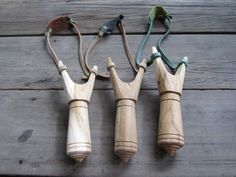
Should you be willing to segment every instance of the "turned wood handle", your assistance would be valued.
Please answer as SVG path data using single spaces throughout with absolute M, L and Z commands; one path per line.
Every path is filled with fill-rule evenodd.
M 158 144 L 167 151 L 167 153 L 171 155 L 175 155 L 176 151 L 181 147 L 184 145 L 184 136 L 182 119 L 180 101 L 180 95 L 179 95 L 175 93 L 166 93 L 160 96 L 160 111 L 159 118 L 158 139 Z
M 137 136 L 136 123 L 135 106 L 135 102 L 132 100 L 119 100 L 117 103 L 116 123 L 115 128 L 115 148 L 114 150 L 117 155 L 124 161 L 128 161 L 131 156 L 137 152 Z
M 176 74 L 171 74 L 166 68 L 160 56 L 153 61 L 156 75 L 156 79 L 158 84 L 158 88 L 160 96 L 160 111 L 159 118 L 158 139 L 158 143 L 162 148 L 166 150 L 169 155 L 174 155 L 178 149 L 184 145 L 184 137 L 183 124 L 181 112 L 180 97 L 182 93 L 183 84 L 184 80 L 185 72 L 185 65 L 183 64 L 180 65 L 175 73 Z M 156 53 L 157 51 L 155 47 L 153 47 L 152 50 L 153 53 Z
M 96 65 L 91 72 L 89 78 L 87 82 L 83 84 L 77 84 L 72 81 L 65 67 L 61 61 L 59 61 L 59 70 L 61 67 L 61 74 L 63 78 L 66 90 L 68 94 L 69 98 L 69 104 L 70 108 L 69 115 L 69 119 L 67 139 L 67 155 L 76 160 L 81 161 L 86 158 L 91 151 L 91 143 L 90 132 L 88 112 L 88 104 L 90 100 L 92 93 L 95 81 L 97 70 Z
M 84 101 L 72 101 L 71 103 L 70 101 L 69 121 L 68 127 L 67 142 L 67 155 L 71 157 L 76 160 L 81 161 L 91 152 L 91 145 L 90 130 L 88 114 L 88 103 Z
M 115 67 L 115 65 L 109 57 L 107 61 L 107 66 L 110 73 L 114 90 L 114 94 L 116 99 L 117 105 L 116 121 L 115 130 L 115 145 L 114 150 L 117 155 L 124 161 L 128 161 L 137 151 L 137 137 L 136 122 L 135 107 L 139 92 L 142 80 L 146 67 L 146 59 L 141 63 L 137 74 L 134 80 L 130 83 L 126 83 L 120 80 L 117 73 Z

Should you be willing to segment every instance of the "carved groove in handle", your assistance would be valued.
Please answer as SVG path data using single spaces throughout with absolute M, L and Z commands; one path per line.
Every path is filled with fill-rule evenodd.
M 137 152 L 137 132 L 136 128 L 135 107 L 135 102 L 132 100 L 119 100 L 117 103 L 116 123 L 115 130 L 115 152 L 122 160 L 126 162 L 127 161 Z
M 67 155 L 74 159 L 78 161 L 81 161 L 88 156 L 89 153 L 91 153 L 91 144 L 90 131 L 88 115 L 88 103 L 84 101 L 74 101 L 70 103 L 69 123 L 68 127 L 67 142 Z
M 177 150 L 184 145 L 183 122 L 181 112 L 180 97 L 182 93 L 186 67 L 183 62 L 177 69 L 174 74 L 169 72 L 166 68 L 165 65 L 160 57 L 157 57 L 153 62 L 154 66 L 157 83 L 160 96 L 160 113 L 159 118 L 158 139 L 158 143 L 162 148 L 166 150 L 169 155 L 175 155 Z M 157 50 L 154 46 L 152 49 L 152 53 L 155 54 L 157 53 Z
M 158 143 L 162 148 L 166 150 L 168 154 L 172 155 L 176 155 L 175 154 L 178 149 L 184 145 L 184 139 L 183 126 L 182 119 L 180 102 L 180 98 L 179 94 L 173 93 L 166 93 L 162 95 L 161 94 L 160 107 L 159 125 L 158 132 Z

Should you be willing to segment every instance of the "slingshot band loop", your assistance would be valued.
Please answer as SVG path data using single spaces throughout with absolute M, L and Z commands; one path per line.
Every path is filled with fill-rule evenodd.
M 123 43 L 125 51 L 130 63 L 135 71 L 137 71 L 137 70 L 134 58 L 129 48 L 126 34 L 123 19 L 123 15 L 121 15 L 103 24 L 98 34 L 90 44 L 85 53 L 85 55 L 83 55 L 82 48 L 82 37 L 77 23 L 72 19 L 71 18 L 66 16 L 58 18 L 52 21 L 48 24 L 46 35 L 47 40 L 47 44 L 48 50 L 51 55 L 53 60 L 59 71 L 60 73 L 61 69 L 59 66 L 59 62 L 60 60 L 56 54 L 52 46 L 50 41 L 50 37 L 53 33 L 57 33 L 66 30 L 71 30 L 69 29 L 75 30 L 73 31 L 77 33 L 79 40 L 79 62 L 83 72 L 85 76 L 84 79 L 87 79 L 92 71 L 92 68 L 89 66 L 88 61 L 88 56 L 92 50 L 102 38 L 103 37 L 112 33 L 113 30 L 117 27 L 121 31 L 122 35 Z M 103 79 L 109 79 L 110 75 L 107 73 L 99 73 L 98 72 L 97 77 Z
M 144 47 L 146 44 L 151 33 L 151 28 L 152 30 L 154 20 L 156 19 L 164 23 L 166 21 L 168 22 L 166 23 L 168 28 L 166 32 L 162 38 L 160 40 L 157 46 L 158 51 L 160 52 L 161 58 L 168 66 L 174 73 L 183 62 L 187 67 L 187 61 L 186 56 L 180 63 L 176 64 L 170 59 L 169 59 L 163 51 L 161 47 L 161 45 L 165 39 L 166 39 L 170 32 L 172 27 L 172 17 L 163 7 L 159 6 L 154 6 L 149 13 L 148 26 L 148 28 L 147 32 L 140 45 L 136 56 L 136 62 L 137 66 L 141 61 L 141 58 L 143 54 Z M 156 56 L 152 55 L 147 63 L 148 66 L 152 64 L 154 59 L 158 56 Z
M 47 41 L 47 46 L 49 53 L 50 53 L 53 60 L 59 71 L 60 72 L 62 71 L 62 67 L 64 71 L 64 67 L 59 66 L 60 59 L 59 58 L 56 54 L 51 44 L 50 40 L 50 36 L 55 33 L 61 32 L 61 31 L 74 29 L 76 31 L 79 38 L 79 55 L 80 55 L 79 59 L 80 65 L 84 74 L 88 74 L 89 76 L 89 71 L 86 69 L 83 58 L 82 49 L 82 40 L 80 31 L 78 30 L 78 26 L 70 17 L 64 16 L 53 20 L 54 21 L 49 22 L 48 26 L 47 27 L 47 31 L 45 34 Z

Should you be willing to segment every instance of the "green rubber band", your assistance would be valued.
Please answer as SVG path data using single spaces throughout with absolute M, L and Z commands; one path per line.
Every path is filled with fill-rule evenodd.
M 140 44 L 138 51 L 136 55 L 136 63 L 138 66 L 141 62 L 143 54 L 144 48 L 146 44 L 151 33 L 151 32 L 153 25 L 154 20 L 157 18 L 162 21 L 164 21 L 168 15 L 167 11 L 162 7 L 160 6 L 156 6 L 152 7 L 152 8 L 149 13 L 148 20 L 148 30 L 145 36 Z M 149 60 L 148 62 L 150 66 L 152 64 Z
M 140 44 L 138 51 L 136 55 L 136 64 L 138 65 L 143 61 L 141 61 L 143 54 L 144 48 L 147 42 L 150 35 L 153 23 L 150 23 L 150 25 L 148 29 L 148 31 L 144 38 Z
M 150 35 L 154 20 L 156 19 L 160 21 L 164 22 L 167 20 L 168 23 L 167 24 L 168 29 L 164 35 L 160 40 L 157 46 L 158 51 L 160 52 L 161 58 L 172 71 L 175 72 L 180 65 L 184 63 L 187 66 L 188 63 L 186 58 L 183 59 L 180 63 L 176 64 L 166 56 L 161 47 L 162 42 L 166 39 L 170 32 L 172 27 L 172 17 L 163 7 L 159 6 L 155 6 L 150 10 L 148 20 L 148 28 L 147 32 L 145 36 L 140 44 L 138 51 L 136 55 L 136 63 L 138 66 L 141 62 L 141 61 L 143 54 L 144 48 L 147 42 Z M 147 63 L 148 66 L 152 64 L 154 59 L 158 57 L 157 56 L 156 54 L 153 54 L 150 58 Z
M 185 58 L 180 62 L 177 64 L 176 64 L 170 59 L 169 59 L 163 51 L 161 47 L 161 45 L 163 42 L 168 36 L 171 31 L 172 25 L 172 20 L 170 16 L 167 16 L 166 19 L 168 22 L 168 29 L 166 33 L 164 35 L 160 40 L 157 47 L 157 50 L 160 52 L 162 60 L 164 61 L 167 66 L 168 64 L 168 66 L 174 73 L 177 70 L 180 65 L 184 63 L 187 67 L 188 62 Z
M 152 64 L 154 60 L 161 57 L 161 55 L 158 51 L 157 53 L 153 53 L 150 58 L 150 59 L 147 63 L 148 66 Z

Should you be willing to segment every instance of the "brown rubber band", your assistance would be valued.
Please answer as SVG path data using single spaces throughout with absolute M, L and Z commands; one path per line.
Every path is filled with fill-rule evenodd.
M 88 61 L 88 56 L 91 52 L 92 50 L 102 38 L 104 34 L 101 30 L 98 34 L 90 44 L 85 53 L 85 55 L 83 55 L 82 48 L 82 38 L 81 34 L 79 30 L 78 24 L 69 17 L 68 16 L 64 16 L 53 20 L 48 24 L 47 29 L 46 35 L 47 41 L 47 47 L 50 54 L 60 73 L 62 67 L 59 67 L 59 62 L 60 60 L 56 54 L 52 46 L 50 41 L 50 37 L 53 33 L 57 33 L 66 30 L 72 30 L 77 33 L 79 41 L 78 40 L 79 50 L 79 62 L 83 72 L 85 76 L 83 79 L 88 79 L 89 76 L 93 69 L 89 66 Z M 134 71 L 137 72 L 138 68 L 135 62 L 134 56 L 129 48 L 128 43 L 127 37 L 125 29 L 123 20 L 121 19 L 119 25 L 118 23 L 118 27 L 122 35 L 122 39 L 125 52 L 128 59 Z M 105 72 L 107 73 L 99 73 L 98 72 L 97 77 L 101 79 L 109 79 L 110 77 L 109 73 Z

